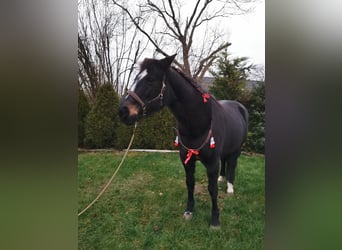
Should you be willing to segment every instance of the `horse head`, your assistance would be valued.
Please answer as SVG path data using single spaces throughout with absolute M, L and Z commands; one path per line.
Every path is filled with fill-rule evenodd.
M 165 79 L 166 73 L 170 66 L 176 55 L 173 55 L 160 60 L 145 58 L 140 66 L 140 70 L 134 80 L 131 90 L 128 91 L 126 96 L 122 100 L 119 107 L 119 115 L 121 120 L 128 125 L 132 124 L 141 119 L 145 116 L 150 115 L 160 110 L 164 107 L 163 99 L 166 86 Z

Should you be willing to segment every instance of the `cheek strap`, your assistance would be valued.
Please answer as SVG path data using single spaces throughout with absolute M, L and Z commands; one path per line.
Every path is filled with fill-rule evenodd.
M 143 112 L 144 113 L 145 113 L 146 107 L 145 103 L 141 100 L 141 99 L 135 92 L 128 90 L 128 95 L 130 95 L 133 99 L 139 103 L 142 108 Z
M 146 105 L 142 100 L 134 91 L 128 90 L 127 93 L 130 96 L 136 101 L 139 103 L 143 111 L 143 115 L 147 114 L 146 113 Z M 163 97 L 166 86 L 164 80 L 162 83 L 162 87 L 160 93 L 154 98 L 147 102 L 147 104 L 149 104 L 157 100 L 159 100 L 161 106 L 163 103 Z

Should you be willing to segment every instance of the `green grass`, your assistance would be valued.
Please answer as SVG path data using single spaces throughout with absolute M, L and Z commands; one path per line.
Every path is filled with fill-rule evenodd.
M 193 218 L 189 221 L 184 221 L 182 217 L 185 206 L 187 195 L 184 170 L 177 153 L 137 153 L 131 152 L 113 182 L 105 193 L 91 208 L 79 217 L 78 241 L 80 249 L 207 249 L 263 249 L 264 238 L 265 212 L 264 169 L 265 161 L 263 156 L 240 156 L 234 188 L 235 194 L 231 198 L 225 194 L 226 184 L 219 184 L 219 200 L 221 229 L 217 231 L 209 229 L 211 206 L 210 196 L 207 190 L 207 178 L 204 166 L 198 162 L 196 172 L 195 208 Z M 79 212 L 92 201 L 111 176 L 121 159 L 122 155 L 117 153 L 85 153 L 79 155 L 78 165 L 79 195 Z

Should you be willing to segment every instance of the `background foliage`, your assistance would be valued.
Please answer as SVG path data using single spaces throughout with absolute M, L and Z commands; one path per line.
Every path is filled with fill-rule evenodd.
M 84 143 L 85 147 L 90 148 L 102 148 L 113 147 L 115 142 L 116 136 L 115 129 L 118 125 L 119 119 L 117 113 L 119 102 L 118 96 L 112 87 L 112 85 L 107 83 L 101 86 L 97 94 L 95 101 L 93 105 L 85 120 L 85 132 Z
M 218 99 L 236 100 L 242 103 L 246 103 L 246 100 L 249 99 L 249 92 L 246 85 L 247 77 L 249 73 L 253 68 L 253 65 L 247 62 L 248 58 L 246 57 L 239 57 L 231 59 L 230 60 L 229 55 L 227 52 L 223 52 L 217 61 L 216 66 L 217 70 L 211 70 L 210 72 L 215 78 L 213 85 L 209 89 L 210 93 L 214 95 Z
M 174 133 L 173 128 L 175 125 L 175 121 L 171 112 L 167 108 L 166 107 L 159 112 L 140 121 L 137 129 L 134 141 L 132 148 L 164 149 L 174 149 L 173 143 L 174 137 Z M 124 149 L 127 147 L 132 134 L 133 126 L 127 126 L 122 123 L 121 122 L 117 128 L 117 133 L 118 135 L 115 146 L 118 149 Z
M 78 145 L 79 147 L 83 147 L 84 146 L 85 128 L 85 120 L 90 110 L 90 106 L 88 102 L 87 98 L 83 90 L 84 89 L 79 88 L 78 93 Z
M 265 149 L 265 82 L 260 82 L 258 86 L 254 89 L 253 89 L 251 93 L 250 98 L 247 103 L 244 103 L 249 111 L 249 130 L 247 140 L 244 146 L 244 150 L 253 152 L 264 153 Z

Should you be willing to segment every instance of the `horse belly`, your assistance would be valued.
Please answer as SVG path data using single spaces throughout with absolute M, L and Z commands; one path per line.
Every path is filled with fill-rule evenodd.
M 242 119 L 238 120 L 235 120 L 235 122 L 226 123 L 230 125 L 226 128 L 226 132 L 223 141 L 223 146 L 221 156 L 225 157 L 234 152 L 241 149 L 241 147 L 246 137 L 246 131 Z

